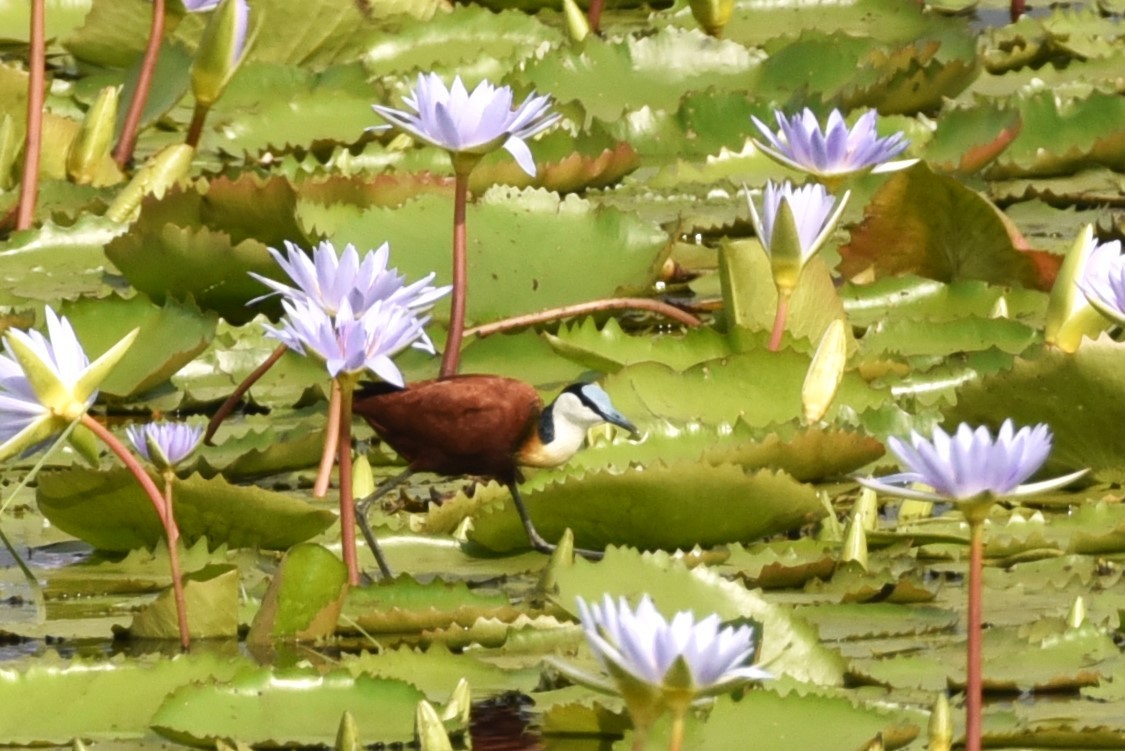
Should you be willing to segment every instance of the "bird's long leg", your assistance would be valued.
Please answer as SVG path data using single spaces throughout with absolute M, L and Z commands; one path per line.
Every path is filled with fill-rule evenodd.
M 383 482 L 377 486 L 374 492 L 360 500 L 356 504 L 356 522 L 360 529 L 363 536 L 375 558 L 382 578 L 387 579 L 393 578 L 393 574 L 367 520 L 367 513 L 370 505 L 379 499 L 388 492 L 403 483 L 415 472 L 408 468 L 401 473 Z M 371 579 L 366 574 L 364 578 Z
M 515 506 L 520 517 L 532 548 L 546 554 L 552 554 L 558 546 L 548 542 L 539 534 L 530 518 L 517 485 L 514 481 L 508 484 Z M 575 553 L 589 560 L 601 560 L 604 556 L 604 551 L 598 551 L 575 548 Z

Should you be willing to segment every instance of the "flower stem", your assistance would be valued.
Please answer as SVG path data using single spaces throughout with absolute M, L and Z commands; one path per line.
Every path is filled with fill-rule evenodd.
M 355 379 L 346 375 L 336 379 L 340 396 L 339 403 L 338 456 L 339 478 L 341 541 L 343 558 L 347 569 L 349 586 L 357 586 L 360 582 L 360 572 L 357 555 L 356 536 L 355 503 L 352 488 L 351 424 L 353 395 Z
M 983 519 L 969 516 L 970 534 L 970 560 L 968 584 L 966 711 L 966 751 L 981 751 L 982 702 L 982 611 L 982 594 L 981 583 L 983 564 Z
M 16 230 L 29 229 L 32 225 L 38 191 L 45 90 L 45 0 L 31 0 L 27 129 L 22 179 L 15 226 Z
M 790 300 L 791 300 L 791 291 L 785 290 L 778 290 L 778 299 L 774 323 L 768 348 L 770 352 L 775 352 L 779 350 L 786 324 Z
M 265 361 L 246 377 L 223 403 L 215 413 L 209 422 L 203 437 L 203 442 L 209 445 L 215 433 L 225 419 L 230 414 L 241 399 L 249 390 L 284 354 L 288 349 L 283 343 L 277 347 Z
M 210 107 L 197 103 L 194 110 L 193 115 L 185 141 L 186 145 L 190 146 L 194 149 L 198 147 L 202 132 Z
M 685 711 L 679 711 L 674 714 L 672 724 L 670 741 L 668 751 L 681 751 L 683 744 L 685 720 Z
M 600 34 L 600 21 L 604 5 L 604 0 L 590 0 L 587 14 L 587 18 L 590 29 L 594 34 Z
M 165 0 L 154 0 L 152 20 L 149 37 L 129 109 L 125 118 L 121 135 L 112 157 L 122 169 L 131 161 L 135 147 L 139 125 L 149 93 L 163 37 L 165 22 Z
M 324 446 L 318 471 L 313 488 L 313 497 L 320 498 L 326 496 L 329 487 L 332 467 L 336 459 L 342 413 L 341 408 L 341 387 L 338 379 L 334 379 L 331 386 Z
M 174 597 L 176 605 L 181 644 L 186 651 L 190 647 L 190 637 L 188 626 L 186 605 L 178 555 L 179 530 L 173 515 L 170 503 L 138 461 L 111 432 L 88 414 L 84 414 L 81 419 L 81 424 L 93 432 L 123 463 L 149 497 L 163 525 L 168 545 Z
M 646 310 L 660 314 L 693 328 L 700 326 L 701 322 L 697 317 L 670 304 L 647 298 L 607 298 L 548 309 L 536 313 L 518 316 L 466 329 L 464 335 L 482 337 L 510 330 L 570 317 L 614 310 Z
M 449 332 L 442 358 L 440 377 L 447 377 L 457 373 L 459 366 L 460 350 L 463 336 L 467 289 L 466 207 L 468 195 L 468 179 L 470 170 L 456 168 L 455 189 L 453 252 L 453 284 Z

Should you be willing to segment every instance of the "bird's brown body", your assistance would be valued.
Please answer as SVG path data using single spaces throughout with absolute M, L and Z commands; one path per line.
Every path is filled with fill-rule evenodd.
M 391 572 L 367 523 L 366 508 L 374 500 L 416 472 L 430 472 L 449 476 L 466 475 L 493 478 L 508 486 L 531 546 L 546 553 L 555 548 L 537 533 L 518 489 L 521 466 L 553 467 L 567 461 L 581 446 L 590 427 L 609 421 L 636 434 L 636 428 L 612 406 L 606 393 L 595 384 L 572 384 L 545 408 L 535 388 L 521 381 L 493 375 L 460 375 L 413 383 L 401 389 L 385 383 L 366 384 L 355 395 L 352 411 L 365 419 L 382 439 L 409 463 L 405 472 L 387 481 L 357 507 L 357 521 L 385 577 Z M 575 551 L 589 557 L 601 557 L 600 551 Z
M 462 375 L 414 383 L 404 389 L 391 390 L 383 384 L 373 384 L 357 393 L 352 411 L 364 418 L 382 439 L 407 461 L 410 470 L 448 475 L 472 475 L 496 478 L 508 484 L 517 477 L 522 454 L 534 451 L 537 441 L 537 422 L 544 406 L 536 390 L 525 382 L 493 375 Z

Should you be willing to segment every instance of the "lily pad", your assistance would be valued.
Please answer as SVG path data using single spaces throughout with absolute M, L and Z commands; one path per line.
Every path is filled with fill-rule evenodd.
M 175 513 L 185 545 L 205 536 L 213 546 L 223 542 L 233 547 L 245 546 L 272 549 L 285 549 L 322 531 L 335 520 L 333 512 L 316 508 L 297 498 L 254 487 L 235 486 L 219 478 L 205 479 L 193 476 L 174 483 Z M 139 547 L 153 547 L 163 536 L 163 529 L 149 499 L 126 469 L 116 469 L 103 472 L 82 468 L 40 475 L 36 498 L 40 510 L 51 523 L 100 549 L 124 551 Z

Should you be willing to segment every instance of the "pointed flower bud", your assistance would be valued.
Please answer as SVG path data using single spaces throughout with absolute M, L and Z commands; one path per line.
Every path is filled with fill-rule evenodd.
M 115 86 L 103 88 L 87 113 L 79 133 L 71 144 L 67 156 L 66 169 L 70 179 L 79 184 L 89 184 L 94 182 L 102 166 L 109 157 L 115 132 L 119 93 L 119 88 Z
M 238 68 L 244 54 L 249 20 L 249 6 L 246 0 L 221 0 L 221 2 L 190 2 L 185 4 L 188 9 L 199 11 L 217 9 L 210 19 L 200 42 L 191 70 L 193 94 L 199 106 L 210 107 L 219 97 Z
M 876 110 L 870 110 L 861 116 L 849 131 L 840 110 L 832 110 L 823 131 L 815 114 L 808 108 L 787 120 L 782 112 L 776 110 L 775 117 L 780 130 L 775 133 L 762 121 L 752 115 L 751 120 L 764 137 L 764 141 L 754 140 L 755 145 L 768 156 L 786 166 L 812 175 L 820 179 L 838 179 L 868 171 L 885 172 L 905 168 L 918 160 L 888 161 L 906 149 L 909 143 L 902 132 L 881 139 L 876 132 Z
M 161 471 L 172 469 L 190 455 L 199 445 L 203 432 L 203 426 L 174 422 L 155 422 L 142 425 L 129 425 L 126 429 L 127 436 L 137 452 Z
M 91 364 L 66 317 L 58 317 L 49 306 L 45 309 L 47 336 L 35 331 L 8 330 L 4 339 L 5 354 L 0 354 L 0 459 L 11 457 L 62 432 L 72 423 L 80 419 L 96 399 L 98 386 L 125 354 L 138 332 L 134 329 Z
M 734 5 L 734 0 L 690 0 L 689 4 L 693 16 L 707 34 L 714 37 L 719 37 L 732 16 Z
M 525 140 L 553 125 L 561 116 L 550 112 L 550 99 L 546 96 L 530 96 L 519 107 L 513 108 L 514 93 L 509 86 L 495 86 L 486 80 L 479 83 L 470 94 L 458 75 L 448 89 L 441 78 L 432 73 L 427 76 L 420 74 L 414 88 L 404 101 L 412 112 L 374 104 L 373 109 L 390 123 L 420 140 L 450 152 L 455 170 L 460 174 L 467 174 L 482 156 L 500 147 L 508 151 L 526 173 L 532 176 L 536 175 L 536 165 Z
M 1077 350 L 1084 336 L 1095 336 L 1106 327 L 1105 320 L 1085 293 L 1090 262 L 1095 250 L 1105 247 L 1097 245 L 1092 225 L 1086 225 L 1076 238 L 1062 263 L 1051 291 L 1045 318 L 1044 339 L 1047 344 L 1055 346 L 1064 352 L 1071 353 Z M 1107 266 L 1101 265 L 1094 274 L 1104 280 Z M 1103 264 L 1113 255 L 1103 252 L 1099 256 L 1099 263 Z M 1090 285 L 1091 292 L 1097 297 L 1094 286 Z
M 787 181 L 779 185 L 769 181 L 764 190 L 761 214 L 748 194 L 748 203 L 753 225 L 760 241 L 770 259 L 774 282 L 780 291 L 791 292 L 796 287 L 800 273 L 807 262 L 823 245 L 839 220 L 850 194 L 846 193 L 838 204 L 822 185 L 811 184 L 796 188 Z

